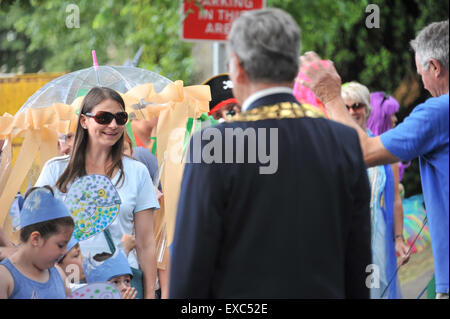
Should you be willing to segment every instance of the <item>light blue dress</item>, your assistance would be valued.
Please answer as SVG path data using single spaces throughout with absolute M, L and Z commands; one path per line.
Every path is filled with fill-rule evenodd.
M 371 190 L 370 210 L 371 216 L 371 225 L 372 263 L 377 266 L 373 275 L 377 275 L 379 280 L 375 280 L 371 289 L 371 299 L 397 299 L 401 297 L 397 275 L 395 273 L 397 265 L 394 238 L 394 178 L 390 164 L 371 168 L 367 169 Z M 368 131 L 369 136 L 373 136 L 369 129 Z

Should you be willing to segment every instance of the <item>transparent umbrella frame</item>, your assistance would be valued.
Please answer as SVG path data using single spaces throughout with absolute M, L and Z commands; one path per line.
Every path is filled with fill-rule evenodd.
M 70 105 L 77 97 L 85 95 L 90 89 L 97 86 L 108 87 L 117 91 L 123 94 L 135 87 L 142 84 L 151 83 L 156 93 L 161 92 L 172 81 L 156 73 L 141 68 L 121 66 L 100 66 L 96 67 L 91 67 L 66 74 L 49 82 L 31 96 L 19 110 L 18 114 L 28 108 L 42 108 L 50 106 L 54 103 L 62 103 Z

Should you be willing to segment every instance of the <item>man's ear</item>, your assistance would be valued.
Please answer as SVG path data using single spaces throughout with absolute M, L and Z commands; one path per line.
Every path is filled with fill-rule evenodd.
M 437 78 L 441 76 L 443 72 L 443 69 L 439 61 L 435 59 L 431 58 L 433 59 L 430 59 L 430 66 L 429 64 L 430 71 L 432 71 L 434 76 Z

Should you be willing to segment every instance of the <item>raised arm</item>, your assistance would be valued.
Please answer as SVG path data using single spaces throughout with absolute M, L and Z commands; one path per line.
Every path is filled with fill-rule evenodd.
M 383 145 L 379 137 L 369 137 L 365 131 L 353 120 L 346 108 L 341 95 L 341 79 L 332 62 L 330 60 L 327 66 L 323 66 L 319 56 L 313 52 L 307 52 L 301 59 L 301 71 L 310 79 L 302 83 L 312 90 L 325 106 L 331 119 L 354 128 L 358 134 L 365 162 L 369 167 L 398 162 L 400 159 L 389 152 Z

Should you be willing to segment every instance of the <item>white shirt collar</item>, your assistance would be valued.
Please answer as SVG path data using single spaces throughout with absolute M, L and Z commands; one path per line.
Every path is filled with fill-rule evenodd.
M 293 94 L 293 89 L 288 87 L 273 87 L 271 88 L 265 89 L 257 92 L 249 96 L 244 102 L 242 106 L 242 112 L 245 112 L 252 103 L 259 99 L 270 95 L 284 93 Z

